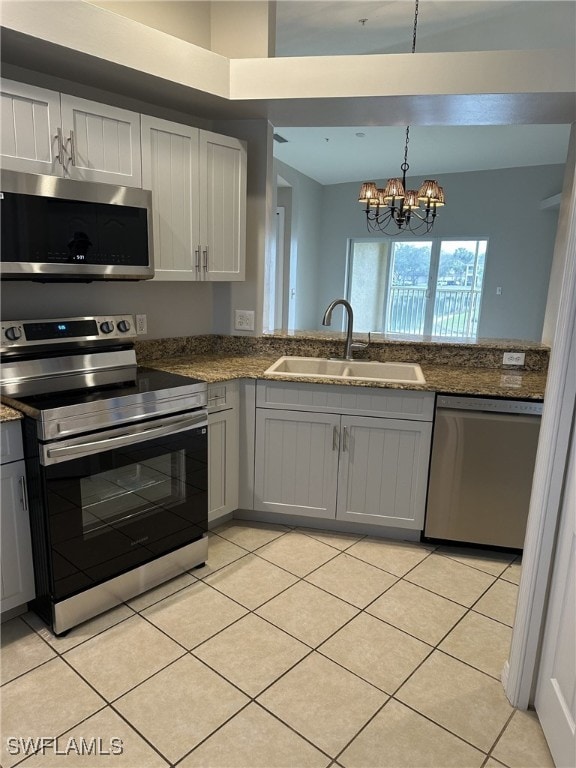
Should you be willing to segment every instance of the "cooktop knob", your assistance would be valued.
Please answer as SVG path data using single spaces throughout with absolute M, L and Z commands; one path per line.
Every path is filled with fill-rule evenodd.
M 120 320 L 117 325 L 119 331 L 123 333 L 127 332 L 131 329 L 130 323 L 126 320 Z
M 11 326 L 6 329 L 5 334 L 6 338 L 12 341 L 19 340 L 22 335 L 21 329 L 15 326 Z
M 108 334 L 112 332 L 114 329 L 114 325 L 112 321 L 105 321 L 100 324 L 100 329 L 104 334 Z

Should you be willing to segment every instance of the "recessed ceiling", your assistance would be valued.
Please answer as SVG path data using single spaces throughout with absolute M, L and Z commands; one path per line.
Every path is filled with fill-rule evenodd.
M 501 50 L 517 50 L 574 47 L 576 40 L 576 3 L 570 0 L 420 0 L 418 17 L 417 52 Z M 307 56 L 411 52 L 415 0 L 280 0 L 277 4 L 276 56 Z
M 557 48 L 576 49 L 576 3 L 570 0 L 419 0 L 417 52 Z M 289 56 L 386 53 L 405 53 L 411 50 L 415 0 L 280 0 L 277 5 L 276 56 Z M 419 177 L 444 173 L 549 164 L 563 164 L 566 159 L 570 125 L 487 125 L 432 127 L 415 126 L 411 128 L 409 151 L 410 172 Z M 404 128 L 387 126 L 307 127 L 284 127 L 277 125 L 274 130 L 289 141 L 281 145 L 274 143 L 274 153 L 279 159 L 322 184 L 331 184 L 399 176 L 404 146 Z
M 413 126 L 410 130 L 409 155 L 410 175 L 425 177 L 448 173 L 539 165 L 565 164 L 570 131 L 570 125 L 518 125 L 514 126 L 461 126 L 431 127 Z M 277 128 L 276 132 L 287 139 L 287 143 L 273 145 L 276 158 L 324 185 L 401 176 L 400 165 L 403 160 L 405 129 L 396 127 L 370 127 L 307 128 Z

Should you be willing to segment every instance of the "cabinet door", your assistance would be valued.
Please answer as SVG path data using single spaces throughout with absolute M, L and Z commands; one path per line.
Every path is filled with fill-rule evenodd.
M 209 522 L 238 508 L 238 485 L 239 481 L 238 462 L 239 443 L 238 438 L 238 415 L 236 410 L 227 410 L 208 415 L 209 485 Z
M 143 115 L 142 120 L 142 186 L 152 191 L 155 280 L 197 280 L 202 278 L 200 267 L 199 196 L 198 185 L 198 129 Z
M 21 605 L 34 598 L 35 594 L 29 520 L 25 494 L 25 464 L 23 460 L 2 465 L 0 469 L 1 477 L 1 562 L 1 610 L 6 611 Z
M 66 174 L 71 178 L 81 180 L 107 183 L 131 187 L 141 187 L 140 115 L 136 113 L 99 103 L 89 101 L 68 95 L 61 94 L 62 129 L 67 157 Z
M 342 429 L 341 459 L 339 473 L 337 519 L 419 530 L 423 529 L 431 433 L 431 424 L 414 421 L 342 416 Z
M 202 250 L 202 271 L 205 279 L 213 281 L 245 280 L 246 167 L 246 148 L 238 139 L 200 130 L 200 188 L 203 192 L 200 199 L 200 218 Z
M 340 416 L 332 414 L 301 413 L 268 409 L 257 409 L 256 422 L 255 491 L 254 510 L 326 518 L 335 518 L 336 501 Z
M 60 114 L 60 93 L 12 81 L 2 80 L 0 117 L 1 121 L 1 165 L 3 169 L 39 174 L 63 176 L 63 167 L 57 157 L 59 149 L 57 135 L 61 123 Z

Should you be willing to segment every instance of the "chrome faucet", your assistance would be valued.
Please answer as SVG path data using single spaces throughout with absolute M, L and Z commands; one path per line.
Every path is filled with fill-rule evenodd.
M 358 342 L 352 342 L 353 328 L 353 312 L 352 307 L 348 301 L 344 299 L 336 299 L 331 302 L 325 311 L 322 323 L 325 326 L 331 326 L 332 312 L 337 305 L 342 305 L 347 313 L 347 333 L 345 345 L 344 356 L 344 360 L 353 360 L 353 351 L 366 348 L 369 344 Z

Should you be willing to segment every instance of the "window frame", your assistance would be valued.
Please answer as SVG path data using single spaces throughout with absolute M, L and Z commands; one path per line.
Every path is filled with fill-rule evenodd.
M 467 236 L 425 237 L 422 242 L 431 242 L 430 259 L 430 266 L 425 297 L 424 321 L 422 334 L 409 334 L 421 339 L 431 336 L 434 325 L 434 315 L 438 290 L 438 277 L 440 266 L 440 260 L 443 244 L 451 242 L 472 242 L 476 243 L 473 275 L 476 276 L 479 253 L 479 242 L 485 242 L 484 266 L 480 288 L 478 312 L 477 330 L 481 321 L 481 314 L 488 260 L 489 246 L 489 237 L 485 235 Z M 351 298 L 355 243 L 376 243 L 386 246 L 385 280 L 381 290 L 384 292 L 384 297 L 380 304 L 382 308 L 382 316 L 381 331 L 375 331 L 392 336 L 402 336 L 408 334 L 388 330 L 388 308 L 391 284 L 391 277 L 394 260 L 394 248 L 397 243 L 418 242 L 414 237 L 389 237 L 366 236 L 360 237 L 348 238 L 347 247 L 344 294 L 349 302 Z M 443 336 L 438 338 L 450 338 L 473 339 L 478 337 L 477 332 L 475 336 Z M 475 290 L 476 280 L 474 278 L 470 287 L 471 292 Z

